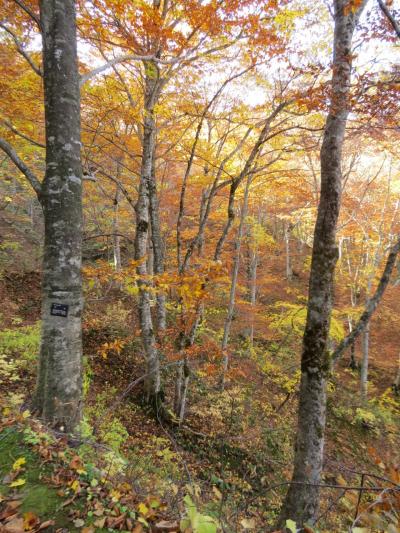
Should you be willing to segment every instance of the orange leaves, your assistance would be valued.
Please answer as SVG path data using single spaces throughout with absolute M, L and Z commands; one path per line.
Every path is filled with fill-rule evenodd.
M 127 341 L 121 340 L 122 339 L 117 339 L 111 342 L 107 342 L 103 343 L 99 349 L 99 353 L 103 359 L 107 359 L 110 353 L 114 352 L 118 354 L 118 356 L 121 352 L 124 346 L 126 345 Z
M 344 10 L 344 14 L 347 15 L 351 12 L 354 13 L 356 13 L 363 3 L 363 0 L 349 0 L 349 2 L 345 5 Z

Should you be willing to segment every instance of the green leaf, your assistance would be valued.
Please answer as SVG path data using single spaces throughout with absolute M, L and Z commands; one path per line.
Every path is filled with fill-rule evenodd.
M 296 524 L 293 520 L 289 519 L 287 520 L 285 525 L 288 530 L 292 533 L 296 533 L 297 531 Z

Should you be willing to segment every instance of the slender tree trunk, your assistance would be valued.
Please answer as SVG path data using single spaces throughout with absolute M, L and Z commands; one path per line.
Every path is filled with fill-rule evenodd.
M 42 289 L 42 333 L 37 386 L 34 405 L 46 422 L 62 430 L 72 431 L 80 421 L 82 404 L 82 359 L 81 318 L 83 305 L 81 271 L 82 225 L 82 173 L 80 157 L 80 101 L 76 41 L 75 1 L 71 0 L 41 0 L 40 5 L 43 45 L 43 71 L 45 102 L 46 140 L 46 175 L 42 186 L 41 201 L 44 213 L 45 231 Z
M 221 390 L 224 390 L 226 375 L 229 364 L 229 360 L 228 345 L 231 327 L 234 314 L 237 282 L 240 264 L 240 256 L 243 232 L 247 212 L 249 191 L 252 178 L 248 177 L 246 183 L 245 191 L 241 213 L 240 220 L 235 246 L 235 251 L 234 262 L 232 271 L 230 293 L 228 307 L 228 311 L 224 326 L 223 337 L 221 347 L 223 358 L 222 370 L 220 384 Z
M 399 395 L 400 391 L 400 354 L 399 352 L 398 363 L 398 368 L 397 372 L 393 385 L 393 390 L 395 395 Z
M 362 357 L 361 361 L 360 384 L 360 389 L 361 397 L 362 401 L 366 401 L 368 393 L 368 376 L 369 354 L 369 348 L 370 326 L 369 320 L 362 334 Z
M 186 410 L 186 405 L 190 376 L 190 369 L 188 357 L 186 350 L 191 344 L 190 336 L 184 333 L 183 324 L 177 341 L 179 354 L 182 360 L 178 367 L 175 385 L 174 412 L 179 421 L 180 425 L 184 421 Z
M 290 250 L 290 241 L 292 226 L 289 221 L 285 225 L 284 234 L 285 246 L 286 268 L 286 278 L 290 283 L 292 280 L 292 270 Z
M 356 370 L 357 368 L 357 363 L 355 349 L 355 344 L 353 343 L 350 348 L 350 357 L 349 366 L 352 370 Z M 351 317 L 349 315 L 348 320 L 349 332 L 350 334 L 353 330 L 353 322 Z
M 327 347 L 332 305 L 334 272 L 338 256 L 338 250 L 335 240 L 341 200 L 341 182 L 342 178 L 341 165 L 343 144 L 348 111 L 348 100 L 351 81 L 352 40 L 355 27 L 364 4 L 355 11 L 348 9 L 348 0 L 334 0 L 334 18 L 335 22 L 331 104 L 326 123 L 321 151 L 321 191 L 314 237 L 309 285 L 309 295 L 301 365 L 301 376 L 298 413 L 298 423 L 292 480 L 282 508 L 278 526 L 283 527 L 288 519 L 293 519 L 298 527 L 302 527 L 306 523 L 314 523 L 318 515 L 319 507 L 319 485 L 321 480 L 326 414 L 326 382 L 330 364 Z
M 239 180 L 232 180 L 230 188 L 227 214 L 228 214 L 226 223 L 223 230 L 219 240 L 218 240 L 215 251 L 214 258 L 215 261 L 219 260 L 223 249 L 224 244 L 229 233 L 230 229 L 233 224 L 235 217 L 235 197 L 236 191 L 240 183 Z
M 253 347 L 254 341 L 254 309 L 256 304 L 257 288 L 257 279 L 258 257 L 258 252 L 257 248 L 252 251 L 249 268 L 250 297 L 250 304 L 252 308 L 251 318 L 251 322 L 249 334 L 249 347 L 250 351 Z
M 114 263 L 115 271 L 120 272 L 121 270 L 121 251 L 120 246 L 119 223 L 119 209 L 120 193 L 120 189 L 117 184 L 115 193 L 114 204 L 113 221 L 112 225 L 113 239 Z

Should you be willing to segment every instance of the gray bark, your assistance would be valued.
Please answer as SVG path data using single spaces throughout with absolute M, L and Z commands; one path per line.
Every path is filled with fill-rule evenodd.
M 40 197 L 44 213 L 45 227 L 42 290 L 42 330 L 39 369 L 35 401 L 35 406 L 46 422 L 62 430 L 71 431 L 80 420 L 82 403 L 82 358 L 81 319 L 83 302 L 82 295 L 81 265 L 82 217 L 82 173 L 80 157 L 80 102 L 76 42 L 75 1 L 71 0 L 41 0 L 40 5 L 43 45 L 43 71 L 45 102 L 46 140 L 46 174 L 41 188 Z M 66 306 L 67 316 L 53 315 L 52 310 L 53 303 Z
M 142 159 L 138 199 L 135 207 L 136 215 L 135 260 L 142 260 L 137 267 L 139 292 L 139 318 L 142 341 L 147 367 L 146 371 L 147 377 L 145 383 L 147 401 L 152 403 L 158 400 L 160 389 L 160 365 L 151 312 L 151 302 L 148 281 L 144 278 L 148 275 L 146 258 L 151 219 L 150 210 L 150 190 L 154 188 L 153 175 L 153 162 L 155 147 L 155 140 L 156 130 L 154 118 L 154 106 L 158 98 L 157 78 L 151 65 L 145 64 L 145 100 L 144 111 Z
M 249 350 L 251 351 L 253 347 L 254 343 L 254 309 L 256 304 L 257 294 L 257 272 L 259 260 L 258 248 L 258 244 L 255 244 L 250 251 L 249 256 L 248 274 L 249 290 L 249 299 L 252 309 L 251 323 L 250 325 L 248 338 L 249 344 Z M 258 222 L 260 224 L 260 216 Z
M 149 188 L 149 203 L 151 223 L 151 235 L 153 255 L 153 269 L 155 275 L 161 275 L 164 271 L 164 245 L 162 237 L 159 216 L 159 205 L 157 191 L 155 168 L 155 142 L 152 160 L 152 177 Z M 166 329 L 167 322 L 166 313 L 166 305 L 165 307 L 166 298 L 164 292 L 158 292 L 156 296 L 157 331 L 160 332 Z
M 360 371 L 360 388 L 361 398 L 364 402 L 367 398 L 368 392 L 368 376 L 369 354 L 369 348 L 370 326 L 369 320 L 362 334 L 362 355 Z
M 292 228 L 292 224 L 288 221 L 285 225 L 284 234 L 285 246 L 286 268 L 286 278 L 289 282 L 292 281 L 292 275 L 293 277 L 292 270 L 291 262 L 290 249 L 290 240 Z
M 229 360 L 228 345 L 231 327 L 233 319 L 235 307 L 237 282 L 240 264 L 240 256 L 244 225 L 247 212 L 249 192 L 251 181 L 251 177 L 247 178 L 238 231 L 235 243 L 235 251 L 234 260 L 231 278 L 230 295 L 229 297 L 228 310 L 224 326 L 223 338 L 221 345 L 221 349 L 223 356 L 222 370 L 220 384 L 221 390 L 224 390 L 226 375 L 229 364 Z
M 393 390 L 396 395 L 398 395 L 400 392 L 400 354 L 399 352 L 398 363 L 398 368 L 397 372 L 393 385 Z
M 117 184 L 115 194 L 114 203 L 113 222 L 112 227 L 113 237 L 112 235 L 113 240 L 114 262 L 115 271 L 120 272 L 121 270 L 121 250 L 120 245 L 119 222 L 119 209 L 120 193 L 120 189 Z
M 390 11 L 387 6 L 384 0 L 378 0 L 378 3 L 382 12 L 388 20 L 396 34 L 399 39 L 400 39 L 400 25 L 396 20 L 394 16 Z
M 174 412 L 179 421 L 180 425 L 184 421 L 186 412 L 186 406 L 190 377 L 190 369 L 187 351 L 185 350 L 192 345 L 190 335 L 185 334 L 182 328 L 177 341 L 177 345 L 181 361 L 178 367 L 175 385 Z
M 287 519 L 293 519 L 298 527 L 302 527 L 305 523 L 314 523 L 318 515 L 319 507 L 319 485 L 321 480 L 326 414 L 326 381 L 330 366 L 327 347 L 332 305 L 334 273 L 338 255 L 338 250 L 335 240 L 341 200 L 342 160 L 342 151 L 349 104 L 348 100 L 351 80 L 352 40 L 355 27 L 364 4 L 355 13 L 347 8 L 348 0 L 334 0 L 334 49 L 332 75 L 332 90 L 330 108 L 326 122 L 320 157 L 321 161 L 321 191 L 316 224 L 314 234 L 306 324 L 304 332 L 298 414 L 298 420 L 292 481 L 284 502 L 279 520 L 279 526 L 283 527 Z

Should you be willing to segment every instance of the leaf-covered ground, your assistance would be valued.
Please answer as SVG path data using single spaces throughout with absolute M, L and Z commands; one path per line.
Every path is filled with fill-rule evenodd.
M 202 516 L 206 521 L 202 527 L 220 528 L 229 533 L 248 531 L 264 532 L 273 525 L 290 477 L 293 436 L 295 432 L 298 376 L 291 345 L 273 347 L 271 341 L 259 338 L 257 348 L 251 356 L 241 346 L 239 336 L 235 341 L 236 354 L 228 386 L 223 394 L 218 390 L 212 342 L 207 341 L 207 331 L 199 341 L 193 359 L 194 370 L 190 392 L 188 418 L 180 428 L 174 420 L 160 420 L 142 403 L 143 391 L 140 381 L 128 394 L 121 396 L 129 385 L 143 374 L 143 363 L 135 330 L 134 300 L 110 291 L 108 298 L 93 306 L 88 302 L 84 326 L 85 377 L 85 417 L 77 438 L 67 443 L 64 437 L 49 432 L 27 413 L 29 394 L 34 388 L 35 344 L 38 340 L 38 277 L 32 277 L 33 292 L 29 295 L 22 289 L 28 278 L 10 276 L 2 286 L 4 306 L 16 301 L 0 339 L 9 367 L 0 377 L 1 397 L 3 401 L 0 440 L 1 525 L 7 531 L 38 531 L 45 528 L 55 531 L 179 531 L 182 527 L 199 532 L 180 520 L 191 517 L 196 524 Z M 357 394 L 359 374 L 342 364 L 329 384 L 327 442 L 320 520 L 316 532 L 346 532 L 353 524 L 367 532 L 381 531 L 394 533 L 399 514 L 399 401 L 390 391 L 391 373 L 371 365 L 371 401 L 361 407 Z M 165 391 L 172 391 L 174 374 L 168 368 L 165 372 Z M 210 327 L 218 328 L 218 317 L 209 319 Z M 262 358 L 263 352 L 276 353 L 266 360 Z

